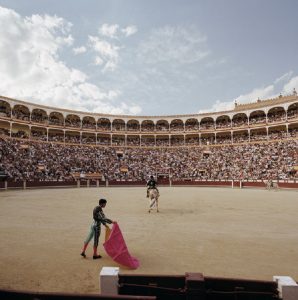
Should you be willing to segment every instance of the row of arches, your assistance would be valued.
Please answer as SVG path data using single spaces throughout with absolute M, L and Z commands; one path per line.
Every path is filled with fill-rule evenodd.
M 165 119 L 155 120 L 138 120 L 139 117 L 125 121 L 124 119 L 103 117 L 85 116 L 81 117 L 78 115 L 70 113 L 65 116 L 60 112 L 54 111 L 48 114 L 45 110 L 38 108 L 34 108 L 31 112 L 27 106 L 19 104 L 15 105 L 11 108 L 10 104 L 4 100 L 0 100 L 0 117 L 19 120 L 21 122 L 28 122 L 32 124 L 42 124 L 46 126 L 83 129 L 98 131 L 114 132 L 115 131 L 142 132 L 173 132 L 206 130 L 210 130 L 226 128 L 234 128 L 257 125 L 277 123 L 281 123 L 298 118 L 298 102 L 293 103 L 286 109 L 281 106 L 270 108 L 267 113 L 263 110 L 256 110 L 248 113 L 244 112 L 236 112 L 231 115 L 209 116 L 192 117 L 185 120 L 177 118 L 170 120 Z
M 200 145 L 223 144 L 243 143 L 255 141 L 291 138 L 298 137 L 298 123 L 294 123 L 289 125 L 284 125 L 264 127 L 253 129 L 244 129 L 235 131 L 215 132 L 211 133 L 175 134 L 170 135 L 164 134 L 155 135 L 150 133 L 141 135 L 137 134 L 101 133 L 95 133 L 75 131 L 64 129 L 57 129 L 34 126 L 30 126 L 23 124 L 0 121 L 0 133 L 13 137 L 35 140 L 60 142 L 64 143 L 87 144 L 95 145 L 116 146 L 181 146 Z

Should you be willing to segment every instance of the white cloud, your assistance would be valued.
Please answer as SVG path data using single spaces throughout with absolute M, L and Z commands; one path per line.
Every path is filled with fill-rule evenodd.
M 103 36 L 105 36 L 111 38 L 116 38 L 116 35 L 119 28 L 119 25 L 117 24 L 110 25 L 105 23 L 99 29 L 99 33 Z
M 117 24 L 109 24 L 106 23 L 102 24 L 98 31 L 101 36 L 107 37 L 113 39 L 119 39 L 120 37 L 119 33 L 123 33 L 125 37 L 131 36 L 137 32 L 137 28 L 135 25 L 131 25 L 127 26 L 124 28 L 119 28 L 121 27 Z
M 195 29 L 190 27 L 189 28 L 180 26 L 173 27 L 169 26 L 165 26 L 165 27 L 153 30 L 147 40 L 141 44 L 138 50 L 138 56 L 140 60 L 150 64 L 156 64 L 164 62 L 171 62 L 185 64 L 195 63 L 207 57 L 210 53 L 206 45 L 207 38 Z
M 206 65 L 207 68 L 211 68 L 226 64 L 227 64 L 228 60 L 228 58 L 220 58 L 218 59 L 214 59 L 207 62 Z
M 204 113 L 215 112 L 231 110 L 234 108 L 234 102 L 223 102 L 219 100 L 217 100 L 212 106 L 211 108 L 207 109 L 201 110 L 198 112 L 199 114 Z
M 231 110 L 234 108 L 234 104 L 235 100 L 238 104 L 241 104 L 255 102 L 259 99 L 261 100 L 274 98 L 279 96 L 281 92 L 285 95 L 294 93 L 293 92 L 294 87 L 298 91 L 298 76 L 291 78 L 293 73 L 294 72 L 290 71 L 281 76 L 275 80 L 274 79 L 274 84 L 269 85 L 265 87 L 257 88 L 253 89 L 252 91 L 237 97 L 232 101 L 223 101 L 217 100 L 210 109 L 200 110 L 199 113 L 213 112 L 220 111 Z M 287 81 L 281 90 L 279 88 L 280 83 Z
M 95 52 L 96 54 L 94 61 L 94 64 L 102 67 L 101 70 L 104 73 L 110 71 L 115 71 L 118 66 L 120 58 L 120 51 L 123 47 L 120 40 L 121 32 L 123 33 L 125 37 L 135 34 L 137 30 L 136 26 L 132 25 L 122 28 L 117 24 L 112 24 L 112 25 L 105 23 L 99 29 L 99 36 L 88 36 L 88 48 Z M 114 39 L 111 41 L 106 38 Z
M 0 6 L 0 95 L 57 107 L 83 110 L 84 111 L 95 111 L 109 113 L 113 113 L 116 109 L 118 113 L 130 113 L 139 109 L 135 105 L 123 104 L 118 105 L 117 98 L 121 93 L 116 90 L 105 90 L 95 85 L 88 82 L 88 76 L 80 70 L 68 67 L 63 61 L 59 60 L 59 53 L 73 44 L 73 39 L 71 35 L 72 24 L 63 19 L 56 16 L 42 15 L 36 15 L 25 17 L 21 16 L 13 10 L 4 8 Z M 118 49 L 105 44 L 101 44 L 100 53 L 110 59 L 118 60 Z
M 107 103 L 94 109 L 94 112 L 98 112 L 116 114 L 123 114 L 123 111 L 125 111 L 125 114 L 128 115 L 138 115 L 141 113 L 141 109 L 140 106 L 136 105 L 127 105 L 127 104 L 123 102 L 121 103 L 120 103 L 118 107 L 113 107 Z
M 293 73 L 293 71 L 290 71 L 286 73 L 281 76 L 274 81 L 274 84 L 277 84 L 282 82 L 287 81 L 292 77 Z
M 283 93 L 288 94 L 292 94 L 294 88 L 295 88 L 297 93 L 298 91 L 298 76 L 291 78 L 289 82 L 285 84 L 283 89 Z
M 119 55 L 118 53 L 119 49 L 120 48 L 104 40 L 102 40 L 97 37 L 90 36 L 89 39 L 93 46 L 93 49 L 104 57 L 108 58 L 109 59 L 117 59 Z
M 134 34 L 138 31 L 137 27 L 133 25 L 129 25 L 131 26 L 128 26 L 120 30 L 125 34 L 126 37 L 130 36 Z
M 85 46 L 80 46 L 82 47 L 73 48 L 73 51 L 75 55 L 81 54 L 86 52 L 87 50 Z
M 238 104 L 243 103 L 247 103 L 256 101 L 258 98 L 262 99 L 266 99 L 275 97 L 279 94 L 276 94 L 274 91 L 274 85 L 268 85 L 270 86 L 259 88 L 253 89 L 252 91 L 246 94 L 238 96 L 235 100 L 236 100 Z
M 95 63 L 94 61 L 95 65 L 102 65 L 104 62 L 102 58 L 98 56 L 95 57 Z
M 112 44 L 98 37 L 94 36 L 89 36 L 89 44 L 92 49 L 97 53 L 95 61 L 96 66 L 97 65 L 103 65 L 103 72 L 108 71 L 114 71 L 116 68 L 118 64 L 120 47 Z
M 115 71 L 115 70 L 117 67 L 117 61 L 110 60 L 108 61 L 107 61 L 102 71 L 104 72 L 109 71 Z

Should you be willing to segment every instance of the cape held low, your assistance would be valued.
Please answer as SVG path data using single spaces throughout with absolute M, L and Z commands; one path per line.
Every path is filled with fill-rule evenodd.
M 136 269 L 138 268 L 140 264 L 138 260 L 130 255 L 121 231 L 119 225 L 115 222 L 112 227 L 112 229 L 107 228 L 106 233 L 105 239 L 105 243 L 103 245 L 107 254 L 116 262 L 122 265 L 132 269 Z

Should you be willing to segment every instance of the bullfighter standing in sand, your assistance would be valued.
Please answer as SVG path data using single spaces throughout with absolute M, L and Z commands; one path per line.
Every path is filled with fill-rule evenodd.
M 90 242 L 92 238 L 94 238 L 93 253 L 93 259 L 97 259 L 101 258 L 101 255 L 97 254 L 97 251 L 99 239 L 101 232 L 101 224 L 108 228 L 107 224 L 111 224 L 115 222 L 105 217 L 104 212 L 103 214 L 103 209 L 106 205 L 107 201 L 106 199 L 100 199 L 99 201 L 99 205 L 94 208 L 93 213 L 93 220 L 94 220 L 90 228 L 90 230 L 88 234 L 86 240 L 85 238 L 83 249 L 80 255 L 86 258 L 86 256 L 85 252 L 89 243 Z

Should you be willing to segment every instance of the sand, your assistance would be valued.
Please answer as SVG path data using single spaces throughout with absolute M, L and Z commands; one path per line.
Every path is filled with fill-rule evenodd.
M 104 234 L 101 235 L 99 251 L 104 257 L 99 260 L 92 260 L 92 245 L 88 248 L 86 260 L 80 256 L 80 251 L 92 220 L 92 211 L 101 196 L 109 201 L 104 211 L 106 216 L 118 222 L 126 241 L 130 253 L 141 261 L 141 267 L 136 270 L 129 270 L 120 266 L 120 274 L 172 274 L 180 275 L 186 272 L 200 272 L 207 276 L 269 280 L 275 275 L 286 275 L 298 280 L 298 191 L 270 191 L 254 189 L 211 188 L 203 187 L 161 187 L 160 212 L 147 213 L 148 201 L 145 197 L 145 188 L 122 187 L 114 188 L 94 188 L 12 190 L 0 192 L 0 241 L 1 245 L 0 268 L 0 288 L 50 292 L 83 293 L 95 294 L 99 292 L 99 274 L 102 266 L 117 266 L 105 252 L 102 246 Z

